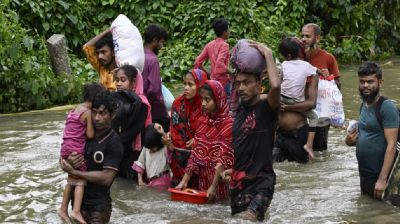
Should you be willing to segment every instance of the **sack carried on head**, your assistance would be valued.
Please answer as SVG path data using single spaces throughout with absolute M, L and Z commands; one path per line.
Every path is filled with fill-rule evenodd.
M 143 71 L 145 57 L 144 54 L 143 41 L 141 35 L 139 31 L 125 15 L 120 14 L 117 18 L 113 21 L 111 26 L 114 45 L 115 59 L 117 66 L 119 67 L 125 64 L 134 65 L 138 70 Z
M 237 43 L 233 48 L 232 50 L 231 59 L 230 59 L 233 66 L 236 70 L 241 72 L 248 73 L 260 73 L 260 74 L 265 70 L 266 66 L 266 62 L 264 56 L 254 47 L 250 46 L 250 44 L 247 39 L 242 39 L 237 42 Z

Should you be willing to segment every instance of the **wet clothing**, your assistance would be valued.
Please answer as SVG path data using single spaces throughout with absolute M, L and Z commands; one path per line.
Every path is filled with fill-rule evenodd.
M 100 211 L 91 210 L 87 210 L 83 208 L 81 209 L 81 213 L 85 221 L 89 224 L 104 224 L 109 223 L 109 221 L 111 216 L 112 208 L 110 204 L 110 206 L 103 207 L 105 208 L 100 212 Z
M 102 66 L 100 63 L 97 55 L 95 46 L 91 45 L 87 45 L 85 44 L 82 49 L 86 56 L 89 62 L 98 73 L 99 74 L 100 82 L 106 89 L 110 90 L 114 90 L 116 89 L 115 84 L 113 80 L 113 75 L 112 71 Z
M 121 141 L 119 137 L 114 131 L 110 130 L 109 134 L 107 134 L 104 138 L 100 139 L 94 139 L 88 140 L 85 149 L 85 158 L 88 162 L 87 166 L 89 171 L 100 171 L 104 169 L 112 169 L 117 171 L 121 161 L 123 154 L 123 147 Z M 82 211 L 93 212 L 95 211 L 100 212 L 105 212 L 109 209 L 111 209 L 111 204 L 110 189 L 112 184 L 108 186 L 99 185 L 94 183 L 88 182 L 85 188 L 82 204 Z
M 149 149 L 145 147 L 143 148 L 137 161 L 135 161 L 132 167 L 136 172 L 143 174 L 145 173 L 148 181 L 149 181 L 148 186 L 164 186 L 169 187 L 171 183 L 169 172 L 169 166 L 167 162 L 168 160 L 168 151 L 165 145 L 164 147 L 159 150 L 160 151 L 153 152 Z
M 69 155 L 73 152 L 77 152 L 79 154 L 83 156 L 87 137 L 86 130 L 87 124 L 81 122 L 80 119 L 81 115 L 90 109 L 82 111 L 79 113 L 75 112 L 75 108 L 68 113 L 65 126 L 63 133 L 63 141 L 61 145 L 61 156 L 63 159 L 67 159 Z M 83 165 L 78 168 L 79 170 L 83 171 L 87 170 L 85 162 Z
M 305 143 L 306 145 L 308 134 L 308 126 L 306 123 L 305 125 L 297 129 L 289 131 L 284 130 L 279 128 L 277 131 L 276 139 L 274 145 L 273 153 L 274 161 L 281 162 L 287 159 L 289 161 L 295 161 L 300 163 L 304 163 L 308 162 L 308 155 L 304 148 Z
M 200 54 L 195 61 L 195 68 L 201 68 L 204 62 L 209 59 L 211 63 L 211 79 L 218 81 L 225 87 L 229 82 L 229 76 L 228 69 L 230 56 L 229 53 L 229 44 L 222 38 L 218 38 L 208 43 Z
M 154 123 L 158 123 L 162 125 L 165 131 L 168 132 L 169 128 L 170 117 L 169 116 L 166 107 L 164 103 L 161 86 L 161 81 L 160 66 L 158 61 L 157 56 L 154 52 L 148 49 L 145 49 L 145 62 L 142 74 L 143 78 L 143 85 L 144 93 L 149 101 L 151 105 L 151 115 Z
M 202 113 L 201 98 L 199 94 L 196 94 L 193 99 L 190 100 L 186 99 L 184 95 L 182 95 L 175 99 L 172 105 L 171 112 L 170 134 L 173 145 L 177 148 L 186 149 L 186 142 L 193 138 L 196 128 L 198 124 L 198 120 Z M 173 173 L 173 181 L 179 183 L 182 178 L 184 174 L 184 170 L 186 166 L 190 153 L 177 150 L 174 150 L 171 160 L 171 169 Z M 200 69 L 192 69 L 192 75 L 196 84 L 197 90 L 204 84 L 207 79 L 207 74 Z M 192 187 L 198 187 L 190 185 Z
M 195 174 L 199 175 L 199 190 L 207 191 L 213 181 L 217 164 L 222 164 L 225 170 L 232 168 L 233 164 L 232 133 L 232 119 L 230 115 L 227 101 L 224 89 L 220 82 L 213 80 L 207 80 L 205 84 L 209 85 L 213 93 L 215 104 L 216 102 L 216 112 L 209 114 L 208 113 L 199 118 L 199 124 L 196 130 L 193 143 L 193 149 L 188 162 L 185 172 L 190 175 Z M 224 182 L 220 181 L 216 191 L 216 199 L 220 200 L 228 198 L 228 188 Z
M 320 79 L 326 79 L 330 80 L 332 75 L 335 79 L 340 77 L 340 75 L 338 65 L 336 60 L 334 56 L 326 51 L 321 49 L 319 49 L 317 53 L 306 59 L 308 62 L 319 69 L 328 69 L 328 70 L 331 75 L 325 78 L 322 76 L 320 76 Z M 313 146 L 313 150 L 316 151 L 322 151 L 327 149 L 328 135 L 330 125 L 325 126 L 321 127 L 316 127 L 316 133 L 314 139 Z
M 276 181 L 276 176 L 273 167 L 273 159 L 272 152 L 274 139 L 274 135 L 278 119 L 277 111 L 273 110 L 267 101 L 261 99 L 258 103 L 252 106 L 239 105 L 234 117 L 233 132 L 233 143 L 235 160 L 230 184 L 231 198 L 231 207 L 232 215 L 246 210 L 251 209 L 256 215 L 258 220 L 262 221 L 267 208 L 273 196 L 274 188 Z
M 376 105 L 371 106 L 369 107 L 363 104 L 359 119 L 359 135 L 356 147 L 356 154 L 358 162 L 361 186 L 363 192 L 370 193 L 370 185 L 374 186 L 380 174 L 384 161 L 384 157 L 386 152 L 387 144 L 384 134 L 384 130 L 380 126 L 376 117 L 375 109 Z M 381 112 L 382 122 L 383 128 L 398 128 L 399 120 L 399 116 L 398 111 L 393 102 L 389 100 L 385 100 L 382 104 L 380 112 Z M 373 190 L 372 195 L 373 197 Z
M 139 156 L 140 152 L 133 149 L 134 142 L 135 136 L 140 135 L 142 130 L 144 129 L 144 125 L 147 115 L 147 107 L 135 93 L 130 91 L 118 91 L 113 93 L 113 95 L 118 101 L 118 108 L 116 112 L 116 115 L 112 122 L 112 127 L 116 133 L 120 136 L 121 141 L 124 147 L 124 151 L 123 158 L 120 164 L 119 170 L 117 175 L 126 178 L 132 179 L 136 179 L 135 173 L 131 168 L 134 161 L 136 161 Z
M 151 105 L 148 100 L 146 96 L 144 95 L 143 84 L 143 79 L 141 74 L 139 70 L 136 79 L 135 93 L 138 95 L 142 102 L 147 108 L 147 115 L 145 119 L 144 125 L 144 129 L 145 128 L 152 123 L 151 110 Z M 133 136 L 135 138 L 133 146 L 133 149 L 136 151 L 141 151 L 142 147 L 141 134 L 137 134 L 139 135 Z
M 306 101 L 305 100 L 304 90 L 306 85 L 306 81 L 308 77 L 317 75 L 316 72 L 316 68 L 307 62 L 302 60 L 291 60 L 282 62 L 282 74 L 283 72 L 281 87 L 281 94 L 289 98 L 293 99 L 297 103 Z

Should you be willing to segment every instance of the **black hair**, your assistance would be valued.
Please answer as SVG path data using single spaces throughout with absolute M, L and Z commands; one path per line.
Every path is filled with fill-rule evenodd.
M 136 68 L 132 65 L 124 65 L 119 68 L 118 67 L 117 73 L 119 70 L 123 70 L 125 75 L 127 76 L 130 82 L 134 82 L 136 79 L 138 72 Z
M 279 46 L 279 50 L 280 52 L 285 58 L 286 59 L 290 60 L 291 59 L 297 58 L 299 55 L 299 46 L 297 42 L 291 37 L 286 37 L 280 42 Z
M 166 30 L 159 25 L 157 24 L 151 24 L 146 27 L 143 37 L 144 37 L 145 44 L 148 44 L 151 43 L 155 38 L 157 41 L 162 40 L 167 40 L 168 38 L 168 34 Z
M 96 42 L 95 45 L 96 50 L 101 48 L 106 45 L 110 47 L 111 50 L 114 50 L 114 46 L 112 34 L 110 33 L 108 33 Z
M 83 100 L 86 102 L 92 102 L 97 94 L 102 91 L 106 90 L 101 84 L 92 82 L 93 83 L 88 83 L 84 84 L 83 89 Z
M 368 76 L 373 75 L 375 74 L 378 80 L 381 80 L 383 76 L 383 74 L 382 70 L 378 64 L 374 62 L 368 61 L 366 62 L 365 62 L 359 67 L 358 72 L 358 76 Z
M 224 32 L 227 31 L 228 31 L 229 25 L 228 21 L 223 18 L 217 18 L 213 23 L 213 28 L 215 33 L 217 37 L 221 37 Z
M 112 114 L 118 108 L 118 104 L 116 98 L 112 96 L 112 94 L 108 91 L 104 90 L 106 91 L 99 92 L 98 95 L 97 93 L 92 103 L 92 108 L 99 108 L 103 105 L 108 112 Z
M 306 27 L 312 27 L 313 29 L 314 35 L 316 36 L 320 36 L 321 34 L 321 30 L 320 26 L 314 23 L 309 23 L 304 26 Z
M 162 142 L 162 134 L 158 132 L 155 128 L 155 124 L 153 123 L 146 127 L 144 131 L 143 145 L 147 148 L 150 149 L 154 147 L 156 147 L 159 149 L 161 149 L 164 145 Z
M 211 87 L 206 83 L 199 89 L 202 89 L 208 91 L 210 95 L 213 99 L 215 101 L 216 98 L 215 97 Z

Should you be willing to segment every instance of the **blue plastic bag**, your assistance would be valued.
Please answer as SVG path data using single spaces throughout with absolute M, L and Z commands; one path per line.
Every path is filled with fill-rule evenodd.
M 170 91 L 166 86 L 162 84 L 162 92 L 164 100 L 164 103 L 168 111 L 171 110 L 172 105 L 174 100 L 175 99 L 173 95 Z

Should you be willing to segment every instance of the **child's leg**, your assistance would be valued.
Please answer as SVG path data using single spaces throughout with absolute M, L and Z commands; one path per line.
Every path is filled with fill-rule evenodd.
M 82 183 L 78 183 L 80 184 L 75 187 L 74 196 L 74 202 L 73 209 L 71 213 L 71 217 L 76 220 L 80 223 L 86 223 L 80 211 L 81 208 L 84 191 L 84 184 Z
M 70 195 L 72 191 L 72 186 L 67 183 L 63 192 L 62 202 L 61 206 L 57 211 L 57 213 L 61 219 L 65 220 L 64 221 L 69 223 L 70 221 L 68 214 L 68 206 L 70 199 Z
M 309 122 L 308 136 L 306 145 L 304 145 L 304 149 L 306 150 L 309 155 L 309 160 L 311 161 L 314 159 L 313 144 L 316 132 L 316 126 L 318 122 L 318 117 L 316 113 L 312 110 L 308 111 L 303 114 L 308 118 Z

